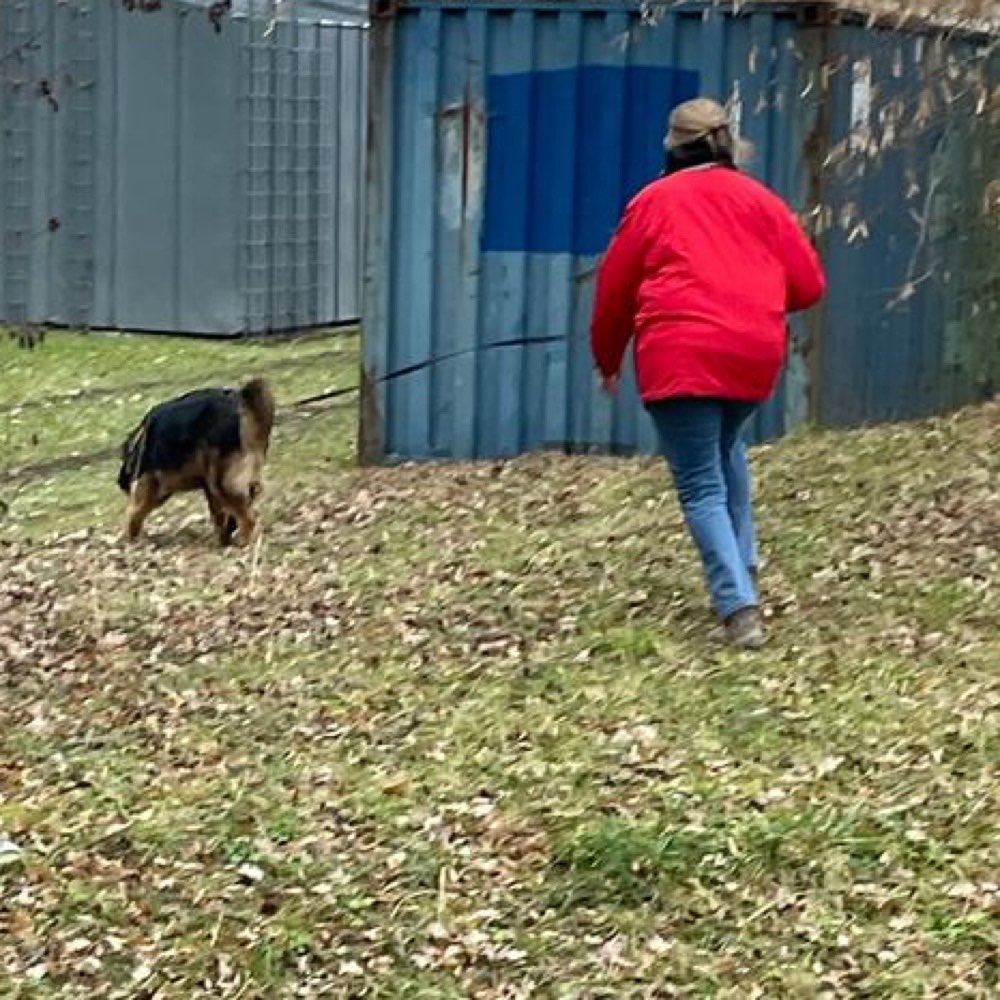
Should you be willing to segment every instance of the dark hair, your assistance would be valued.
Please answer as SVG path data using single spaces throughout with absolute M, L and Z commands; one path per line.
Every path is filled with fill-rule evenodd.
M 711 164 L 716 164 L 735 169 L 735 164 L 731 142 L 719 142 L 707 137 L 667 150 L 664 173 L 668 175 L 684 169 Z

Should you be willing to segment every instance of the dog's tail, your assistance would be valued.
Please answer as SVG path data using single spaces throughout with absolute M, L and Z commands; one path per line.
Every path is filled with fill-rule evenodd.
M 118 477 L 118 484 L 121 490 L 126 493 L 130 492 L 132 484 L 138 476 L 141 467 L 146 438 L 147 425 L 145 417 L 143 422 L 129 434 L 121 449 L 121 464 Z
M 276 402 L 268 383 L 263 378 L 254 378 L 242 386 L 240 394 L 245 409 L 250 418 L 248 430 L 256 445 L 265 450 L 268 446 L 275 418 Z

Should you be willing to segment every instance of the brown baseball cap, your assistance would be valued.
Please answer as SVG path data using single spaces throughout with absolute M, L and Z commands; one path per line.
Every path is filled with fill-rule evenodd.
M 666 146 L 671 149 L 705 138 L 722 129 L 730 127 L 729 117 L 724 107 L 716 101 L 708 98 L 698 98 L 684 102 L 677 106 L 670 115 Z

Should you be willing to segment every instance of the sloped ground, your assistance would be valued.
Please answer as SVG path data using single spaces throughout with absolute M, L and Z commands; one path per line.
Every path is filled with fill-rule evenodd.
M 507 464 L 358 471 L 328 458 L 349 454 L 350 412 L 342 409 L 284 425 L 276 448 L 264 543 L 250 552 L 216 552 L 199 506 L 179 504 L 152 523 L 152 540 L 132 549 L 118 544 L 112 466 L 70 473 L 17 494 L 0 546 L 0 829 L 22 852 L 0 849 L 0 995 L 15 997 L 988 997 L 1000 990 L 1000 784 L 1000 463 L 996 404 L 943 420 L 845 435 L 806 434 L 756 454 L 772 644 L 759 656 L 713 648 L 705 598 L 659 463 L 536 456 Z M 92 528 L 59 534 L 54 512 L 83 476 L 104 477 Z

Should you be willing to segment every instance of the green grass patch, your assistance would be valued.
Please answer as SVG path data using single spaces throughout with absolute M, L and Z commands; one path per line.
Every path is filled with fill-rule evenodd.
M 534 456 L 508 463 L 359 470 L 352 466 L 356 414 L 349 402 L 288 413 L 274 437 L 261 546 L 250 552 L 216 550 L 200 502 L 181 498 L 152 518 L 150 540 L 130 548 L 116 540 L 122 505 L 111 461 L 3 481 L 0 529 L 0 829 L 23 853 L 0 869 L 0 995 L 16 997 L 478 997 L 983 997 L 995 992 L 1000 748 L 1000 642 L 996 627 L 1000 477 L 995 448 L 996 405 L 917 425 L 839 434 L 806 431 L 755 453 L 770 645 L 757 656 L 717 648 L 700 573 L 660 462 Z M 30 354 L 5 345 L 0 380 L 25 422 L 8 425 L 6 468 L 66 457 L 117 437 L 147 401 L 201 382 L 264 372 L 287 400 L 354 378 L 356 342 L 332 337 L 276 345 L 62 335 Z M 54 430 L 30 444 L 28 427 L 44 413 Z

